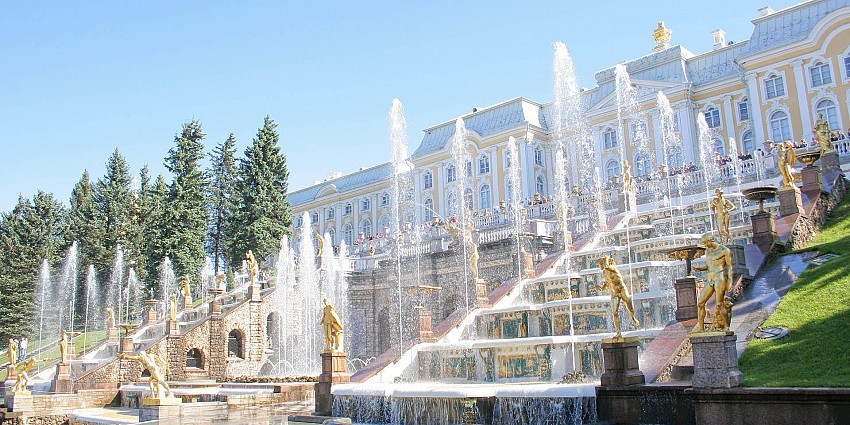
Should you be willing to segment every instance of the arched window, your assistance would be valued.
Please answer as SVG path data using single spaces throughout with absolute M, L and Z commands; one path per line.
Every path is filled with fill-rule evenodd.
M 446 216 L 448 217 L 456 215 L 458 211 L 458 202 L 456 194 L 454 192 L 450 192 L 447 196 L 446 207 Z
M 816 107 L 816 113 L 823 114 L 824 119 L 828 121 L 831 129 L 839 129 L 841 128 L 838 117 L 838 112 L 834 102 L 828 99 L 819 101 Z
M 484 174 L 489 173 L 490 169 L 490 165 L 489 156 L 485 154 L 479 158 L 479 174 Z
M 722 139 L 714 139 L 713 142 L 713 151 L 717 153 L 722 156 L 725 156 L 725 145 Z
M 187 352 L 186 359 L 186 368 L 192 368 L 203 369 L 203 356 L 201 350 L 197 348 L 192 348 Z
M 234 329 L 228 335 L 228 357 L 235 358 L 244 358 L 244 337 L 241 331 Z
M 635 176 L 647 176 L 653 172 L 651 159 L 649 154 L 645 152 L 640 152 L 635 155 Z
M 618 178 L 622 174 L 622 170 L 619 161 L 615 160 L 610 160 L 606 165 L 606 177 L 607 181 L 612 181 L 612 179 L 616 177 Z
M 489 185 L 485 184 L 480 188 L 479 195 L 479 209 L 481 210 L 490 209 L 492 206 L 492 196 L 491 191 Z
M 382 194 L 380 199 L 381 201 L 381 206 L 387 206 L 389 203 L 389 196 L 386 192 Z
M 791 140 L 791 131 L 788 116 L 784 111 L 777 111 L 770 115 L 770 121 L 771 136 L 774 142 L 777 142 Z
M 446 177 L 447 183 L 450 183 L 456 181 L 457 177 L 457 171 L 455 166 L 454 165 L 450 165 L 446 170 Z
M 329 229 L 325 232 L 328 234 L 332 244 L 337 244 L 335 229 L 331 227 L 332 228 L 327 228 Z
M 343 239 L 347 245 L 351 246 L 353 244 L 354 238 L 354 233 L 352 225 L 347 223 L 343 228 Z
M 683 154 L 681 146 L 673 145 L 668 150 L 668 155 L 667 159 L 669 167 L 680 167 L 684 165 Z
M 765 91 L 767 99 L 772 99 L 778 97 L 785 96 L 785 91 L 784 82 L 782 77 L 778 75 L 771 75 L 765 82 Z
M 423 188 L 426 189 L 431 189 L 433 186 L 433 176 L 431 172 L 427 171 L 423 176 Z
M 611 149 L 617 147 L 618 143 L 617 134 L 615 130 L 611 128 L 607 128 L 603 134 L 603 145 L 604 149 Z
M 743 135 L 741 140 L 743 152 L 748 153 L 753 153 L 755 150 L 755 146 L 753 138 L 753 133 L 750 131 L 746 131 Z
M 470 211 L 474 210 L 474 203 L 473 190 L 469 188 L 467 188 L 464 192 L 464 202 L 466 209 Z
M 333 207 L 329 207 L 326 213 L 327 220 L 334 219 L 335 215 L 335 208 Z
M 383 232 L 384 230 L 382 229 L 386 228 L 390 228 L 390 218 L 388 215 L 384 214 L 379 219 L 379 223 L 378 221 L 379 227 L 378 231 Z
M 366 211 L 370 209 L 371 203 L 369 198 L 367 197 L 368 198 L 363 198 L 361 201 L 361 211 Z
M 542 176 L 537 176 L 536 181 L 536 193 L 538 193 L 542 196 L 546 196 L 546 187 Z
M 364 236 L 368 238 L 368 237 L 372 236 L 372 224 L 370 220 L 369 219 L 365 219 L 360 222 L 359 230 Z
M 704 115 L 709 128 L 715 128 L 720 127 L 721 123 L 718 109 L 714 107 L 710 107 L 704 111 Z
M 810 71 L 811 81 L 812 87 L 816 87 L 821 86 L 827 84 L 831 84 L 833 81 L 829 65 L 821 61 L 817 61 L 811 66 Z
M 472 161 L 467 161 L 464 165 L 464 169 L 466 177 L 472 177 L 473 173 L 472 166 Z
M 311 219 L 311 223 L 318 223 L 319 220 L 319 216 L 318 212 L 312 212 L 310 215 Z
M 434 211 L 434 203 L 432 199 L 430 198 L 426 198 L 424 202 L 424 211 L 423 220 L 427 220 L 431 219 L 434 215 L 436 215 Z

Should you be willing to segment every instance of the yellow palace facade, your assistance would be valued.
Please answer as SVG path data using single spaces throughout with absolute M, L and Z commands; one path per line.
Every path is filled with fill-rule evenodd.
M 638 95 L 639 111 L 618 130 L 614 66 L 596 73 L 596 87 L 581 91 L 591 129 L 594 153 L 567 157 L 568 180 L 579 186 L 588 183 L 578 177 L 574 164 L 589 160 L 604 181 L 621 174 L 621 158 L 629 159 L 636 178 L 656 172 L 666 158 L 670 164 L 699 164 L 698 116 L 702 114 L 711 130 L 711 149 L 726 157 L 732 151 L 740 153 L 762 150 L 770 157 L 770 141 L 810 140 L 817 114 L 822 113 L 834 130 L 848 131 L 850 120 L 850 0 L 819 0 L 802 3 L 779 11 L 763 8 L 754 20 L 751 38 L 740 42 L 727 42 L 722 30 L 714 31 L 714 50 L 696 55 L 681 46 L 663 46 L 658 51 L 624 63 Z M 512 201 L 513 189 L 508 178 L 509 167 L 520 166 L 520 200 L 540 195 L 545 198 L 554 192 L 555 151 L 549 117 L 553 105 L 516 97 L 462 116 L 468 132 L 470 163 L 458 170 L 451 155 L 451 143 L 455 128 L 455 118 L 424 130 L 422 141 L 409 158 L 415 207 L 404 213 L 403 220 L 414 225 L 430 221 L 434 215 L 446 217 L 456 214 L 458 174 L 464 172 L 468 177 L 465 203 L 481 215 L 498 207 L 500 200 Z M 302 225 L 301 213 L 309 213 L 314 230 L 350 245 L 361 236 L 377 236 L 391 226 L 392 165 L 386 162 L 345 175 L 339 175 L 288 194 L 295 216 L 296 232 Z M 665 93 L 673 109 L 675 125 L 681 144 L 666 151 L 661 140 L 657 91 Z M 518 142 L 518 164 L 510 164 L 508 141 L 511 136 Z M 850 158 L 847 143 L 843 138 L 835 143 L 843 163 Z M 645 137 L 648 143 L 637 143 L 637 137 Z

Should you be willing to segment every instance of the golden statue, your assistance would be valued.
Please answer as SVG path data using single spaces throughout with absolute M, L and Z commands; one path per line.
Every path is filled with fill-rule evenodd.
M 832 131 L 830 128 L 829 122 L 823 118 L 823 113 L 818 113 L 818 119 L 815 124 L 814 132 L 821 147 L 821 154 L 834 151 L 834 150 L 831 140 Z
M 796 163 L 797 159 L 796 153 L 793 144 L 790 142 L 783 142 L 778 144 L 778 163 L 780 171 L 782 175 L 782 183 L 783 187 L 794 187 L 793 166 Z
M 460 246 L 462 242 L 462 232 L 460 228 L 453 223 L 454 222 L 449 221 L 444 225 L 444 229 L 451 235 L 452 240 L 449 245 L 449 248 L 452 249 L 456 248 Z
M 619 309 L 621 300 L 629 313 L 631 319 L 636 327 L 640 327 L 640 322 L 635 318 L 632 300 L 628 291 L 624 284 L 622 276 L 616 268 L 614 260 L 609 255 L 598 259 L 599 266 L 603 273 L 604 279 L 602 285 L 594 285 L 595 288 L 601 291 L 607 288 L 611 296 L 611 309 L 616 333 L 615 338 L 622 338 L 619 316 Z
M 622 182 L 623 192 L 627 194 L 631 193 L 633 187 L 633 183 L 631 173 L 631 168 L 630 164 L 628 160 L 624 160 L 623 163 Z
M 342 351 L 343 349 L 343 340 L 342 342 L 343 329 L 340 318 L 337 314 L 333 305 L 325 298 L 323 301 L 324 306 L 322 318 L 320 323 L 323 327 L 324 334 L 326 341 L 326 345 L 325 352 Z
M 11 391 L 17 393 L 26 393 L 29 382 L 29 377 L 28 373 L 36 363 L 50 361 L 50 359 L 36 360 L 33 356 L 31 358 L 14 366 L 16 370 L 17 374 L 16 382 L 14 384 Z
M 731 323 L 731 312 L 733 304 L 730 297 L 725 296 L 722 303 L 715 311 L 715 315 L 713 319 L 712 328 L 720 330 L 728 330 Z
M 173 321 L 176 320 L 177 310 L 177 298 L 175 294 L 170 295 L 169 306 L 169 320 Z
M 130 355 L 122 353 L 118 355 L 118 359 L 136 361 L 140 362 L 143 368 L 148 370 L 150 375 L 149 384 L 152 399 L 172 398 L 173 394 L 166 380 L 166 375 L 168 371 L 168 364 L 166 360 L 156 354 L 148 354 L 145 350 L 141 350 L 138 355 Z
M 10 366 L 16 364 L 18 360 L 18 345 L 16 340 L 10 338 L 8 341 L 7 355 Z
M 713 294 L 716 302 L 715 316 L 723 306 L 725 294 L 731 287 L 733 279 L 732 258 L 730 250 L 726 247 L 719 244 L 711 234 L 707 233 L 701 237 L 701 243 L 706 247 L 705 256 L 707 265 L 693 268 L 697 271 L 707 271 L 706 278 L 707 282 L 699 295 L 698 304 L 698 322 L 693 332 L 701 332 L 705 331 L 706 304 Z M 712 327 L 712 330 L 728 330 L 728 323 L 722 328 Z M 731 309 L 727 315 L 731 318 Z
M 105 310 L 107 315 L 108 323 L 108 329 L 112 329 L 115 328 L 116 324 L 114 312 L 112 308 L 108 306 Z
M 256 280 L 259 273 L 259 266 L 251 250 L 247 250 L 249 251 L 245 254 L 245 259 L 248 267 L 250 278 L 250 283 L 252 284 L 256 283 Z
M 668 28 L 664 26 L 664 22 L 659 20 L 657 28 L 654 31 L 652 36 L 656 44 L 654 48 L 653 47 L 653 52 L 657 52 L 666 49 L 670 47 L 670 43 L 672 31 Z
M 68 351 L 68 331 L 63 329 L 62 332 L 61 337 L 59 341 L 60 358 L 60 362 L 67 363 L 69 358 Z
M 711 202 L 710 209 L 714 216 L 718 229 L 718 233 L 728 241 L 732 238 L 729 231 L 730 219 L 730 212 L 736 209 L 735 205 L 729 200 L 723 197 L 723 190 L 720 188 L 716 188 L 716 197 Z
M 188 275 L 184 275 L 181 279 L 181 283 L 184 297 L 191 297 L 191 293 L 190 289 L 191 283 L 190 279 Z
M 324 245 L 324 241 L 323 237 L 316 232 L 314 230 L 314 235 L 316 236 L 317 242 L 317 256 L 320 260 L 320 263 L 323 256 Z

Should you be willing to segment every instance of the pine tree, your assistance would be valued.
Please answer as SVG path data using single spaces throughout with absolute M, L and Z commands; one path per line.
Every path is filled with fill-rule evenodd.
M 0 224 L 0 250 L 3 254 L 0 258 L 0 341 L 29 335 L 32 325 L 34 293 L 40 263 L 46 259 L 50 265 L 58 265 L 63 254 L 70 244 L 66 237 L 68 226 L 67 211 L 52 195 L 39 191 L 31 201 L 21 197 L 11 212 L 3 214 Z
M 195 281 L 199 280 L 205 254 L 204 241 L 208 220 L 205 200 L 206 180 L 199 163 L 204 155 L 203 135 L 200 122 L 194 120 L 183 125 L 182 130 L 175 137 L 175 146 L 170 151 L 165 160 L 165 166 L 174 176 L 167 199 L 167 207 L 166 238 L 168 242 L 169 252 L 176 276 L 190 275 Z
M 210 182 L 208 190 L 208 202 L 210 219 L 207 244 L 208 251 L 212 257 L 215 275 L 218 275 L 224 264 L 228 252 L 226 244 L 231 228 L 235 206 L 236 151 L 235 146 L 235 137 L 232 133 L 225 141 L 215 147 L 210 156 L 211 163 L 209 174 Z M 230 264 L 230 259 L 227 259 L 226 263 Z
M 289 233 L 292 222 L 290 205 L 286 197 L 288 186 L 288 170 L 286 164 L 286 157 L 282 154 L 279 144 L 279 136 L 276 130 L 277 125 L 267 116 L 251 146 L 246 149 L 244 157 L 240 161 L 236 190 L 241 197 L 235 219 L 235 229 L 229 241 L 230 258 L 241 258 L 247 250 L 251 249 L 258 258 L 264 258 L 276 253 L 282 236 Z
M 127 246 L 127 233 L 130 225 L 132 206 L 132 195 L 130 185 L 131 177 L 128 164 L 117 148 L 107 161 L 105 176 L 96 184 L 94 195 L 95 202 L 102 218 L 103 241 L 101 248 L 93 262 L 98 272 L 98 282 L 105 283 L 110 278 L 110 269 L 119 245 Z

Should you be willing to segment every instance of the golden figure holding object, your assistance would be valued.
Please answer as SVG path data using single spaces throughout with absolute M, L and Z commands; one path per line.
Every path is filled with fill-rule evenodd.
M 796 152 L 791 142 L 783 142 L 778 145 L 779 152 L 778 163 L 780 171 L 782 175 L 782 183 L 783 187 L 795 187 L 794 183 L 793 166 L 797 160 Z
M 729 231 L 730 221 L 730 212 L 736 209 L 735 205 L 729 200 L 723 197 L 723 191 L 720 187 L 715 190 L 716 196 L 711 202 L 710 209 L 714 216 L 718 231 L 719 234 L 724 237 L 727 242 L 732 238 Z
M 628 291 L 624 285 L 623 279 L 613 259 L 609 256 L 605 256 L 597 260 L 604 277 L 602 285 L 595 285 L 592 287 L 601 290 L 608 289 L 611 296 L 611 308 L 616 334 L 614 338 L 622 338 L 619 316 L 619 309 L 621 300 L 629 313 L 631 319 L 636 327 L 640 327 L 640 322 L 635 318 L 632 300 Z
M 343 349 L 343 343 L 342 339 L 343 335 L 343 327 L 340 319 L 335 310 L 334 306 L 326 299 L 322 300 L 324 305 L 322 318 L 320 323 L 323 327 L 326 344 L 325 352 L 342 351 Z
M 150 374 L 149 383 L 151 394 L 151 398 L 156 399 L 172 398 L 173 394 L 166 380 L 166 375 L 168 371 L 168 365 L 165 359 L 153 353 L 149 354 L 143 349 L 138 355 L 119 354 L 119 359 L 126 360 L 136 361 L 140 362 L 143 368 L 148 370 Z
M 695 267 L 695 271 L 707 271 L 706 278 L 707 282 L 698 297 L 697 324 L 693 332 L 705 332 L 706 304 L 713 294 L 716 302 L 715 317 L 722 308 L 728 308 L 727 312 L 720 313 L 727 316 L 722 323 L 712 324 L 712 331 L 728 331 L 731 318 L 731 301 L 725 298 L 726 292 L 730 290 L 733 279 L 732 259 L 731 252 L 727 247 L 719 244 L 711 234 L 707 233 L 701 237 L 701 243 L 706 247 L 705 256 L 707 265 L 700 267 Z

